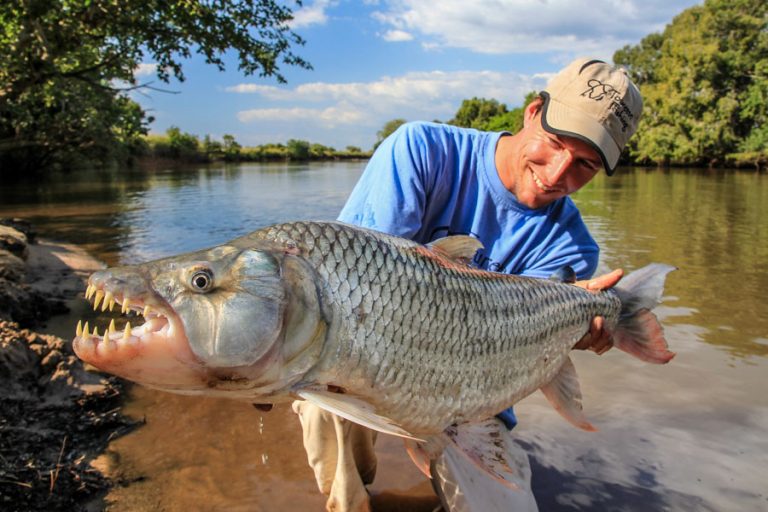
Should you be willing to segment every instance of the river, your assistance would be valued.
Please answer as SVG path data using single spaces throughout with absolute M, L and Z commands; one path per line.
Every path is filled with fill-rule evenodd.
M 574 197 L 602 250 L 600 271 L 621 267 L 628 271 L 652 262 L 666 262 L 680 268 L 668 278 L 664 304 L 657 310 L 676 358 L 666 366 L 645 365 L 614 349 L 600 358 L 591 353 L 574 353 L 583 391 L 585 412 L 599 433 L 580 432 L 561 419 L 538 393 L 518 404 L 518 438 L 531 454 L 534 489 L 541 511 L 768 511 L 768 309 L 764 298 L 768 285 L 768 176 L 752 172 L 686 170 L 622 169 L 612 178 L 600 175 Z M 7 185 L 0 188 L 0 216 L 20 216 L 32 221 L 42 237 L 79 244 L 110 265 L 136 262 L 214 245 L 267 224 L 293 219 L 334 219 L 365 164 L 361 162 L 211 166 L 164 172 L 84 172 Z M 189 510 L 322 510 L 324 500 L 317 492 L 303 452 L 298 421 L 287 406 L 263 413 L 243 403 L 171 395 L 134 386 L 125 412 L 146 422 L 134 432 L 112 442 L 104 461 L 121 481 L 105 499 L 110 511 Z M 430 510 L 434 505 L 429 484 L 410 464 L 398 440 L 381 436 L 378 446 L 380 471 L 372 488 L 376 510 Z M 85 301 L 62 323 L 73 326 L 86 309 Z

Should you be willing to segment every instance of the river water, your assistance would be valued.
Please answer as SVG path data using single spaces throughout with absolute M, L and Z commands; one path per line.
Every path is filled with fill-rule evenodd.
M 542 511 L 768 511 L 768 309 L 765 302 L 768 278 L 768 175 L 726 171 L 623 169 L 611 178 L 600 175 L 574 197 L 602 250 L 600 271 L 620 267 L 628 271 L 652 262 L 666 262 L 680 268 L 668 278 L 664 304 L 657 309 L 676 359 L 663 367 L 644 364 L 615 349 L 600 358 L 592 353 L 574 353 L 588 418 L 601 430 L 595 434 L 576 430 L 558 416 L 538 393 L 518 404 L 518 436 L 533 461 L 533 489 Z M 43 237 L 82 245 L 109 265 L 138 262 L 220 243 L 268 224 L 286 220 L 334 218 L 363 168 L 364 162 L 215 166 L 163 172 L 86 172 L 0 187 L 0 216 L 20 216 L 31 220 Z M 322 510 L 323 502 L 305 460 L 297 418 L 284 406 L 265 414 L 243 403 L 172 395 L 134 386 L 125 412 L 146 422 L 140 429 L 111 443 L 105 460 L 121 482 L 106 498 L 109 511 L 189 510 Z M 380 469 L 373 490 L 375 510 L 431 510 L 435 504 L 429 484 L 408 461 L 398 440 L 381 436 L 378 446 Z M 73 326 L 86 309 L 84 302 L 64 323 Z

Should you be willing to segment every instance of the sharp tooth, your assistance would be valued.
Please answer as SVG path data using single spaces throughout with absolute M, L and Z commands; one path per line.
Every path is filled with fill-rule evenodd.
M 101 301 L 104 296 L 104 292 L 100 289 L 96 291 L 96 292 L 94 300 L 94 304 L 93 306 L 94 310 L 97 310 Z
M 86 300 L 90 300 L 90 298 L 93 294 L 95 290 L 95 286 L 91 284 L 90 283 L 87 287 L 85 294 L 85 298 Z
M 114 299 L 112 293 L 108 291 L 105 295 L 103 301 L 102 312 L 106 311 L 109 308 L 111 311 L 111 304 L 113 304 Z
M 123 341 L 127 342 L 129 339 L 131 335 L 131 327 L 130 322 L 126 322 L 123 338 Z
M 82 321 L 80 319 L 76 327 L 76 337 L 81 337 L 83 333 L 82 325 Z
M 144 306 L 143 315 L 146 319 L 147 318 L 151 311 L 151 309 L 149 305 Z
M 83 334 L 85 338 L 88 338 L 90 335 L 89 329 L 89 325 L 87 321 L 86 321 L 83 327 Z
M 125 296 L 122 304 L 121 307 L 121 312 L 122 314 L 126 314 L 129 310 L 129 298 Z
M 98 330 L 97 331 L 97 326 L 94 326 L 93 336 L 98 337 L 99 337 Z
M 117 331 L 114 318 L 110 322 L 109 326 L 109 330 L 112 332 L 116 332 Z

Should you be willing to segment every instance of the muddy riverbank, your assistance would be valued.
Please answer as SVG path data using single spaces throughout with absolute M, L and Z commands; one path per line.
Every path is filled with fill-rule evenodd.
M 54 315 L 65 313 L 83 290 L 85 276 L 101 265 L 75 246 L 35 240 L 35 234 L 29 225 L 17 220 L 0 223 L 0 509 L 5 511 L 54 510 L 99 510 L 103 508 L 100 501 L 112 483 L 91 464 L 112 439 L 131 430 L 135 422 L 121 415 L 120 408 L 125 390 L 121 380 L 88 371 L 74 354 L 69 342 L 45 332 L 57 322 Z

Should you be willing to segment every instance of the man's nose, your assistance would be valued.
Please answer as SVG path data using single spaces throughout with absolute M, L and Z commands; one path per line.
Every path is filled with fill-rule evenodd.
M 550 185 L 554 185 L 562 179 L 570 167 L 574 159 L 571 151 L 566 148 L 562 148 L 554 155 L 546 169 L 547 173 L 547 177 Z

